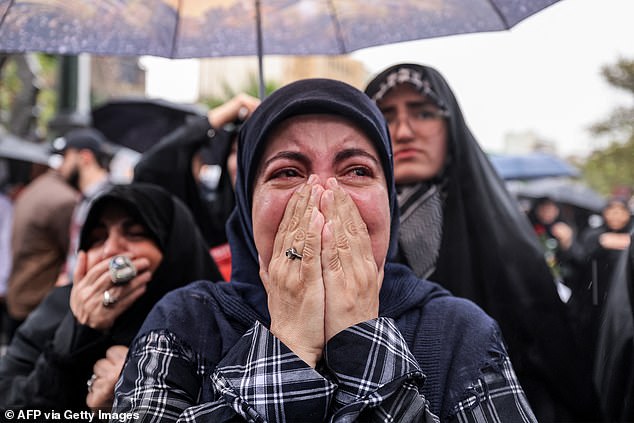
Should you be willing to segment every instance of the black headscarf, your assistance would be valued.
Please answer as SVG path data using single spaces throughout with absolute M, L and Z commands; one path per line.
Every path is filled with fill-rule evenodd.
M 128 310 L 118 318 L 111 332 L 114 339 L 128 345 L 154 304 L 169 291 L 197 280 L 205 280 L 220 281 L 222 278 L 209 254 L 208 249 L 188 210 L 182 203 L 160 187 L 150 184 L 135 183 L 115 186 L 101 195 L 93 202 L 80 235 L 79 250 L 86 250 L 89 246 L 89 234 L 98 222 L 106 206 L 115 204 L 121 206 L 133 217 L 145 226 L 163 254 L 163 259 L 154 273 L 146 291 Z
M 234 195 L 226 165 L 226 160 L 231 148 L 232 134 L 222 129 L 211 129 L 207 116 L 189 118 L 185 124 L 167 135 L 145 153 L 134 168 L 134 181 L 159 185 L 184 202 L 190 210 L 204 238 L 210 247 L 226 243 L 225 225 L 234 205 Z M 200 188 L 192 173 L 192 159 L 199 152 L 222 168 L 221 176 L 215 193 L 216 197 L 212 202 L 202 197 Z
M 392 87 L 400 83 L 399 70 L 404 69 L 403 74 L 420 76 L 419 92 L 434 99 L 442 109 L 447 111 L 446 121 L 448 132 L 448 159 L 439 177 L 444 199 L 441 247 L 435 269 L 429 279 L 438 282 L 456 295 L 473 300 L 498 321 L 507 344 L 514 367 L 532 405 L 539 416 L 538 398 L 545 392 L 574 411 L 586 415 L 583 410 L 593 410 L 592 394 L 586 391 L 588 384 L 588 371 L 575 364 L 575 343 L 563 303 L 559 299 L 553 279 L 545 261 L 541 247 L 526 217 L 519 208 L 466 124 L 460 107 L 450 87 L 441 74 L 431 67 L 414 64 L 398 64 L 380 73 L 368 85 L 366 93 L 370 98 L 381 97 Z

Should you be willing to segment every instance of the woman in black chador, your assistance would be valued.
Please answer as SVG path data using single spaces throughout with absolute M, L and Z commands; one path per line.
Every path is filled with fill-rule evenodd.
M 399 239 L 399 260 L 413 268 L 417 275 L 438 282 L 455 294 L 473 300 L 499 322 L 514 366 L 538 419 L 542 421 L 558 421 L 575 416 L 585 420 L 592 419 L 594 408 L 588 370 L 575 363 L 575 347 L 570 324 L 538 241 L 526 217 L 520 210 L 467 126 L 453 92 L 441 74 L 433 68 L 415 64 L 399 64 L 386 69 L 374 78 L 366 88 L 366 94 L 375 101 L 386 119 L 392 139 L 394 170 L 401 216 Z

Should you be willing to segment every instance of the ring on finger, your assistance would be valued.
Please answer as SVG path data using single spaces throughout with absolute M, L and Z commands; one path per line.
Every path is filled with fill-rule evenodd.
M 114 285 L 119 285 L 127 283 L 137 275 L 137 269 L 129 258 L 122 255 L 118 255 L 111 258 L 109 262 L 109 269 L 111 280 Z
M 89 380 L 86 383 L 88 392 L 91 393 L 93 392 L 93 385 L 95 381 L 98 377 L 93 373 Z
M 288 248 L 285 252 L 285 256 L 290 260 L 294 260 L 297 259 L 301 260 L 303 257 L 303 255 L 299 254 L 295 248 L 294 247 L 290 247 L 292 248 Z
M 105 290 L 103 296 L 103 300 L 102 302 L 103 306 L 107 308 L 115 304 L 118 300 L 118 299 L 113 296 L 109 291 L 110 290 Z

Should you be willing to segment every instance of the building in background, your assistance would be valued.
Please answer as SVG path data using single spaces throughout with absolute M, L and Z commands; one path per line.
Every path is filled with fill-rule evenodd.
M 299 79 L 315 77 L 329 78 L 341 80 L 361 89 L 370 75 L 361 62 L 346 56 L 265 56 L 264 61 L 264 78 L 266 82 L 272 82 L 277 85 L 282 86 Z M 236 57 L 232 58 L 222 58 L 204 59 L 200 60 L 199 77 L 199 98 L 223 98 L 246 89 L 258 81 L 258 67 L 257 60 L 253 57 Z

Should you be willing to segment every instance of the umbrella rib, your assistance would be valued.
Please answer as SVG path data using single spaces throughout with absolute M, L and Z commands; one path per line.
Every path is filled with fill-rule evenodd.
M 174 27 L 174 31 L 172 39 L 172 43 L 170 53 L 170 58 L 175 58 L 177 41 L 180 26 L 181 22 L 181 16 L 182 0 L 178 0 L 176 10 L 176 22 Z
M 340 50 L 340 54 L 344 54 L 347 53 L 342 30 L 341 31 L 341 26 L 337 17 L 336 9 L 333 0 L 328 0 L 327 3 L 329 7 L 332 20 L 335 31 L 336 40 Z
M 487 0 L 491 7 L 498 16 L 501 21 L 506 29 L 510 29 L 511 27 L 508 22 L 506 18 L 500 10 L 496 3 L 492 0 Z
M 10 0 L 9 4 L 6 9 L 5 13 L 3 15 L 0 20 L 0 28 L 1 28 L 9 12 L 15 1 L 16 0 Z

